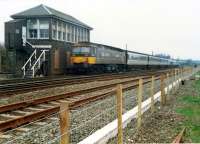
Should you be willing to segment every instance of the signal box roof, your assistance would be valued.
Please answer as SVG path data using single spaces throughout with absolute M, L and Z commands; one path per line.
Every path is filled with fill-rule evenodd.
M 92 28 L 91 27 L 87 25 L 75 18 L 62 12 L 56 10 L 45 5 L 41 4 L 41 5 L 34 7 L 19 13 L 12 15 L 11 17 L 14 19 L 28 18 L 35 17 L 54 17 L 70 23 L 77 25 L 79 25 L 88 29 L 92 30 Z

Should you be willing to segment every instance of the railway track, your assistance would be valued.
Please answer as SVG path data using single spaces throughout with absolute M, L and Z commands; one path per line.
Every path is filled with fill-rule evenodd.
M 0 97 L 9 97 L 15 94 L 19 94 L 28 92 L 33 91 L 49 88 L 62 86 L 67 85 L 78 84 L 90 82 L 95 81 L 101 81 L 110 80 L 118 78 L 119 79 L 131 77 L 136 76 L 136 74 L 134 73 L 123 73 L 121 74 L 107 74 L 97 75 L 87 76 L 69 77 L 51 79 L 34 80 L 22 82 L 19 79 L 19 82 L 10 83 L 6 84 L 0 84 Z M 146 74 L 150 74 L 154 72 L 153 71 L 151 72 L 146 72 Z M 161 70 L 163 71 L 158 71 L 161 73 L 167 70 Z
M 138 81 L 139 77 L 144 79 L 144 83 L 147 83 L 151 81 L 150 79 L 151 75 L 155 75 L 155 73 L 151 72 L 150 74 L 148 73 L 141 75 L 136 77 L 135 75 L 127 75 L 123 77 L 120 77 L 121 78 L 131 78 L 129 79 L 123 79 L 125 80 L 121 82 L 117 82 L 110 84 L 106 84 L 102 86 L 98 86 L 87 88 L 82 90 L 78 90 L 62 94 L 51 96 L 44 97 L 31 100 L 27 100 L 25 101 L 7 105 L 0 106 L 0 139 L 4 138 L 4 133 L 10 130 L 26 132 L 26 128 L 24 129 L 24 125 L 38 121 L 38 120 L 47 118 L 52 115 L 59 112 L 60 110 L 60 104 L 63 102 L 68 102 L 70 107 L 70 110 L 76 110 L 76 109 L 92 102 L 100 100 L 110 96 L 115 95 L 115 88 L 117 84 L 122 84 L 123 86 L 123 91 L 131 90 L 132 89 L 137 87 L 138 85 Z M 160 76 L 161 72 L 162 73 L 170 72 L 165 70 L 165 71 L 156 72 L 156 76 L 156 80 L 159 80 Z M 117 75 L 116 78 L 120 79 Z M 114 77 L 112 78 L 110 77 L 111 81 Z M 102 91 L 99 94 L 98 91 Z M 104 79 L 102 80 L 106 80 L 106 78 Z
M 33 81 L 35 82 L 30 81 L 22 83 L 18 83 L 1 85 L 0 88 L 0 97 L 5 97 L 10 96 L 14 94 L 26 93 L 27 92 L 39 90 L 49 88 L 62 86 L 67 85 L 78 84 L 90 82 L 95 81 L 99 81 L 115 79 L 117 77 L 122 78 L 126 78 L 130 76 L 131 76 L 131 74 L 129 75 L 120 76 L 116 74 L 117 75 L 112 75 L 88 76 L 83 76 L 68 78 L 62 78 L 50 80 L 49 79 L 38 81 Z M 133 77 L 133 74 L 132 75 Z
M 45 97 L 32 100 L 25 101 L 3 106 L 0 107 L 0 130 L 1 132 L 18 127 L 22 125 L 39 119 L 53 114 L 60 111 L 60 103 L 64 102 L 68 102 L 71 110 L 91 102 L 106 98 L 106 97 L 111 96 L 115 94 L 115 88 L 117 84 L 122 84 L 123 86 L 123 91 L 129 90 L 134 88 L 138 86 L 138 80 L 139 78 L 143 78 L 145 80 L 144 83 L 148 83 L 152 80 L 149 80 L 150 76 L 148 74 L 147 76 L 137 77 L 122 82 L 118 82 L 101 86 L 98 86 L 94 87 L 67 93 L 59 95 Z M 105 92 L 100 94 L 96 95 L 85 96 L 85 95 L 93 92 L 100 91 L 100 90 Z M 160 77 L 156 77 L 156 80 L 159 80 Z

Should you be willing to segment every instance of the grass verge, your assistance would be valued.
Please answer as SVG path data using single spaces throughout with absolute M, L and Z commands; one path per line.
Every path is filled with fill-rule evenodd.
M 200 80 L 193 82 L 192 90 L 191 91 L 192 93 L 188 95 L 185 95 L 179 98 L 179 103 L 183 103 L 181 105 L 183 106 L 176 108 L 176 112 L 184 116 L 185 118 L 185 119 L 181 125 L 185 127 L 186 127 L 186 131 L 185 138 L 189 140 L 194 143 L 200 143 Z

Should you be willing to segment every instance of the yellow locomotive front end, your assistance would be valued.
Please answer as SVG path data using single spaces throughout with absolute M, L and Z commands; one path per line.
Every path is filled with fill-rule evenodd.
M 96 63 L 95 49 L 89 46 L 86 46 L 76 45 L 72 47 L 72 50 L 71 63 L 74 70 L 81 71 L 88 69 L 92 67 L 92 65 L 95 65 Z
M 95 57 L 87 56 L 72 56 L 71 59 L 71 63 L 74 64 L 96 64 L 96 58 Z

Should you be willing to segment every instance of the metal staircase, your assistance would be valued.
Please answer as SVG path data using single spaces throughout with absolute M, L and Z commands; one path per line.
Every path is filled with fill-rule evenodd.
M 37 72 L 41 67 L 42 65 L 46 60 L 46 52 L 50 50 L 35 49 L 31 55 L 22 68 L 23 74 L 23 78 L 34 78 Z

